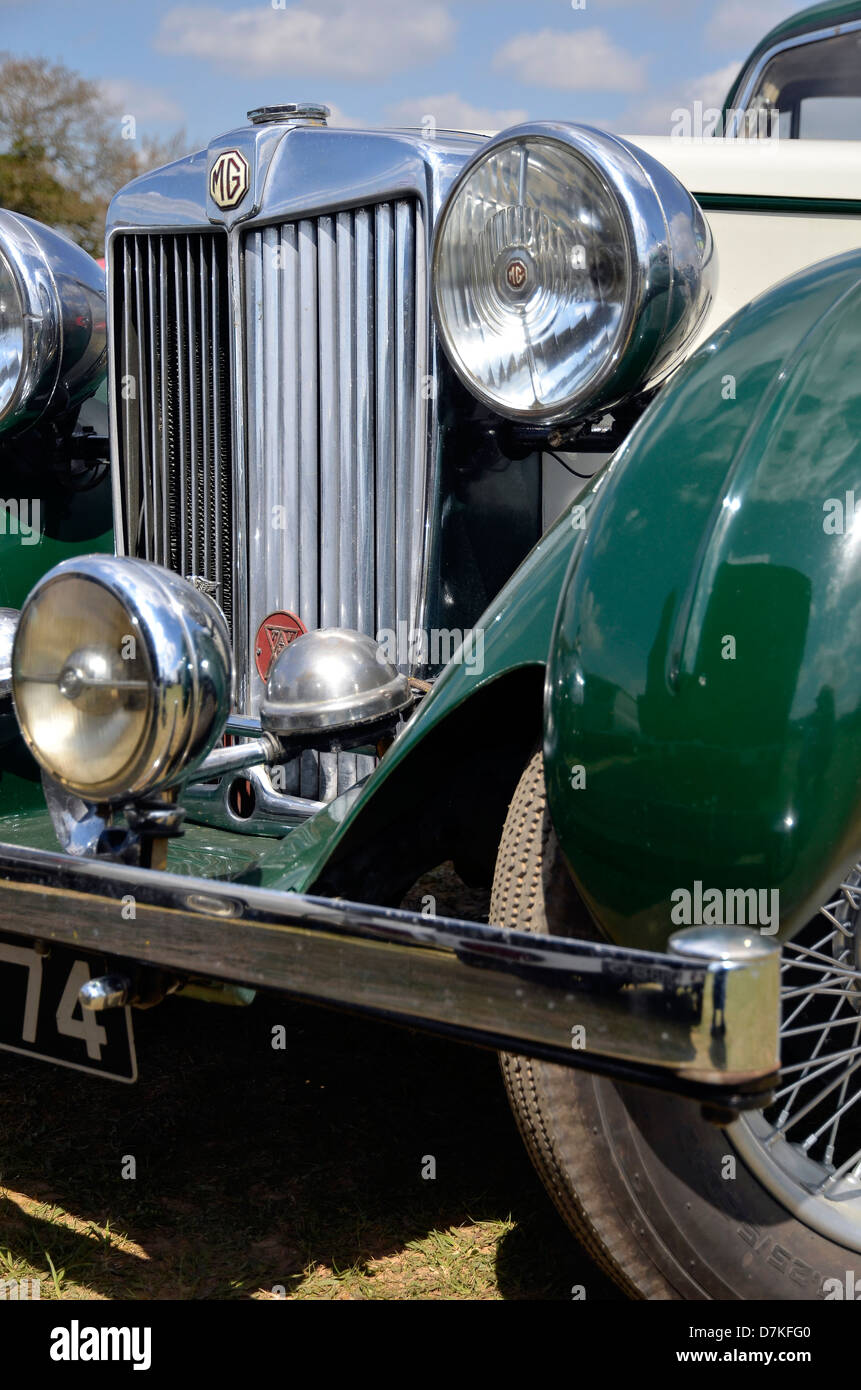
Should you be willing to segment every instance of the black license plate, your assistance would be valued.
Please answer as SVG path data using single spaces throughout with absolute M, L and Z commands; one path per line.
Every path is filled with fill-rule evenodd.
M 0 934 L 0 1049 L 30 1056 L 128 1083 L 138 1079 L 130 1007 L 114 1008 L 99 1013 L 81 1009 L 77 992 L 88 979 L 106 973 L 105 963 L 78 956 L 74 950 L 46 943 L 48 954 L 40 954 L 28 940 Z

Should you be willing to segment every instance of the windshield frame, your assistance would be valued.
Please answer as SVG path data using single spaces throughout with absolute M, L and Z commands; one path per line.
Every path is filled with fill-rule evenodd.
M 765 68 L 782 52 L 804 45 L 812 45 L 827 39 L 841 36 L 854 31 L 861 31 L 861 18 L 827 26 L 820 29 L 798 34 L 778 41 L 753 60 L 736 88 L 737 93 L 732 102 L 731 121 L 725 133 L 727 138 L 736 138 L 742 136 L 745 114 L 749 109 Z

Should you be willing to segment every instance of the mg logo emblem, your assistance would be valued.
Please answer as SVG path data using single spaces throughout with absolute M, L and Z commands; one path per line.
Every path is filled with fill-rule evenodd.
M 512 259 L 507 267 L 506 274 L 507 281 L 510 287 L 515 290 L 521 290 L 526 282 L 528 273 L 526 265 L 522 259 Z
M 229 209 L 237 206 L 245 196 L 249 187 L 250 171 L 248 162 L 242 153 L 234 148 L 221 153 L 216 160 L 211 169 L 209 185 L 212 199 L 221 209 Z

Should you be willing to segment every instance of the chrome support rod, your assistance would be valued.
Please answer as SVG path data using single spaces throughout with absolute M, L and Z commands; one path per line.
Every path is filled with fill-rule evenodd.
M 264 733 L 260 737 L 235 745 L 213 750 L 207 757 L 193 772 L 193 781 L 204 780 L 220 776 L 225 773 L 244 769 L 259 764 L 268 765 L 279 761 L 283 755 L 281 742 L 274 734 Z

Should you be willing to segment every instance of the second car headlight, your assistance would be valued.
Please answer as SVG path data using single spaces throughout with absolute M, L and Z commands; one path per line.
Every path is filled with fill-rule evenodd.
M 67 789 L 92 802 L 130 800 L 174 784 L 206 756 L 221 732 L 229 710 L 232 666 L 227 626 L 217 606 L 181 577 L 142 560 L 94 555 L 64 562 L 40 580 L 21 611 L 12 658 L 13 699 L 24 739 L 43 768 Z
M 489 142 L 461 173 L 438 218 L 433 259 L 433 295 L 438 328 L 451 362 L 470 390 L 499 413 L 528 422 L 550 424 L 570 419 L 652 383 L 668 370 L 701 321 L 710 299 L 713 252 L 710 230 L 696 202 L 667 169 L 627 142 L 591 129 L 557 123 L 540 123 L 512 128 Z
M 92 258 L 69 239 L 31 219 L 0 209 L 0 432 L 28 430 L 48 412 L 64 413 L 95 393 L 106 373 L 106 328 L 104 272 Z

